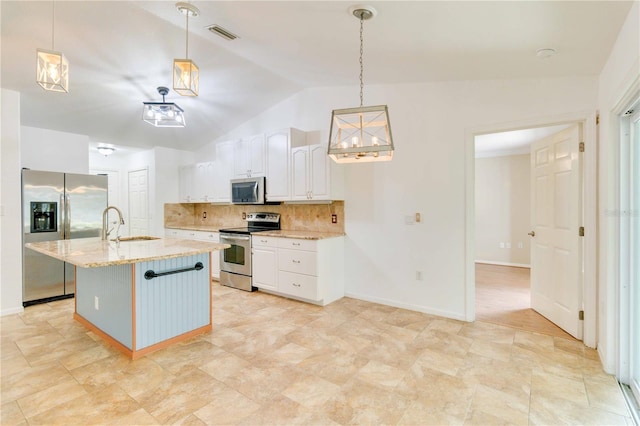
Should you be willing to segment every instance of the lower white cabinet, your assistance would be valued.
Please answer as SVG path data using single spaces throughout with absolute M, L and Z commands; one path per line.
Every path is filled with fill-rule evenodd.
M 170 238 L 180 238 L 214 242 L 219 243 L 219 233 L 217 232 L 200 231 L 181 229 L 177 229 L 165 228 L 165 237 Z M 212 262 L 211 267 L 211 274 L 213 279 L 219 281 L 220 275 L 220 251 L 215 251 L 211 253 Z
M 278 287 L 278 261 L 277 238 L 269 237 L 261 237 L 255 234 L 252 238 L 252 274 L 253 281 L 252 285 L 258 288 L 268 290 L 277 291 Z
M 281 295 L 321 305 L 326 305 L 344 296 L 344 237 L 339 237 L 316 240 L 270 237 L 261 237 L 257 234 L 253 238 L 253 269 L 254 287 Z

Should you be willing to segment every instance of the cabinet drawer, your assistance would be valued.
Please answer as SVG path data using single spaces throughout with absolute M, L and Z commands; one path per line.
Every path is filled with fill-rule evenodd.
M 297 239 L 287 238 L 278 238 L 278 247 L 281 248 L 299 250 L 316 251 L 316 241 L 314 240 Z
M 317 274 L 317 263 L 316 261 L 317 257 L 315 252 L 299 250 L 279 249 L 279 270 L 292 272 L 316 276 Z
M 278 238 L 274 237 L 260 236 L 259 234 L 255 235 L 256 234 L 252 235 L 252 244 L 253 246 L 276 247 L 278 246 Z
M 317 277 L 289 272 L 285 271 L 279 271 L 278 291 L 283 293 L 302 298 L 312 300 L 318 300 L 317 281 Z

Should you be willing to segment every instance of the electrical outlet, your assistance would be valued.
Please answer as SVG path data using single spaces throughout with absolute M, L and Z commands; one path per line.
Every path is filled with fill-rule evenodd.
M 416 223 L 420 223 L 421 221 L 421 215 L 418 211 L 416 214 L 415 212 L 415 221 Z
M 246 212 L 242 212 L 242 219 L 245 220 L 246 220 Z
M 202 217 L 204 219 L 208 218 L 207 217 L 207 213 L 208 212 L 204 211 Z
M 99 298 L 98 296 L 94 296 L 94 306 L 95 310 L 99 310 Z
M 332 214 L 331 217 L 331 222 L 335 224 L 338 222 L 337 217 L 337 215 L 336 214 Z

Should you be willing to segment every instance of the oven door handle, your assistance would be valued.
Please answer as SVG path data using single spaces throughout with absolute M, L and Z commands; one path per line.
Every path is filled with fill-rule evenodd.
M 221 241 L 223 239 L 233 240 L 248 241 L 250 240 L 250 236 L 235 236 L 221 235 L 220 237 Z

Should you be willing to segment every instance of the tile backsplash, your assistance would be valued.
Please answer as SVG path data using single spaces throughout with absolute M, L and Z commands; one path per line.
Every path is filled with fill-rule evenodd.
M 329 204 L 288 204 L 266 205 L 215 205 L 204 203 L 173 203 L 164 205 L 164 222 L 166 227 L 197 226 L 220 228 L 241 227 L 247 223 L 242 219 L 242 213 L 257 212 L 273 212 L 281 214 L 281 228 L 288 230 L 331 232 L 344 233 L 344 201 L 334 201 Z M 332 223 L 332 214 L 337 216 L 337 223 Z

